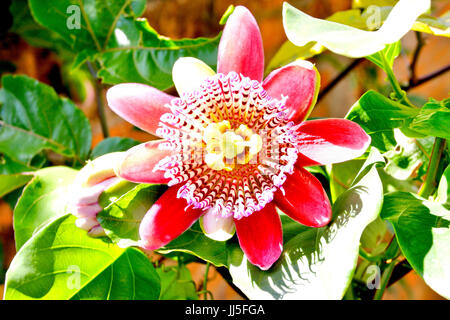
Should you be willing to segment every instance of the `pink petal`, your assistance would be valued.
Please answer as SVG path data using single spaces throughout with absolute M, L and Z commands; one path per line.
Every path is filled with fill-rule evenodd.
M 279 99 L 283 96 L 287 97 L 286 104 L 288 116 L 290 120 L 298 123 L 304 120 L 308 116 L 315 104 L 320 85 L 320 76 L 316 69 L 309 61 L 299 60 L 271 72 L 263 82 L 263 86 L 271 97 Z
M 259 28 L 255 19 L 248 9 L 242 6 L 237 6 L 227 21 L 221 38 L 218 50 L 218 73 L 222 73 L 227 74 L 232 71 L 239 73 L 250 78 L 261 82 L 263 78 L 264 66 L 264 54 L 261 35 Z
M 282 228 L 281 221 L 274 205 L 269 202 L 263 209 L 248 216 L 235 221 L 236 230 L 240 245 L 246 256 L 249 261 L 263 270 L 267 270 L 277 261 L 281 254 L 283 246 L 282 237 Z
M 165 140 L 155 140 L 140 144 L 128 150 L 123 159 L 116 170 L 117 175 L 126 180 L 139 183 L 153 183 L 157 184 L 168 183 L 170 179 L 164 177 L 164 171 L 154 170 L 155 165 L 157 165 L 160 160 L 172 154 L 172 151 L 166 150 L 160 150 L 158 147 L 160 143 L 165 142 Z
M 296 166 L 300 167 L 314 165 L 324 165 L 342 162 L 359 157 L 363 154 L 370 144 L 371 139 L 357 123 L 344 119 L 320 119 L 303 122 L 297 131 L 299 137 L 298 150 L 300 153 L 297 161 Z
M 274 197 L 276 205 L 287 215 L 298 222 L 307 226 L 314 227 L 321 227 L 329 223 L 332 216 L 331 205 L 326 193 L 318 179 L 306 170 L 302 168 L 300 169 L 295 169 L 293 175 L 288 175 L 287 179 L 283 185 L 285 192 L 284 196 L 280 189 L 276 192 Z
M 143 218 L 139 229 L 141 240 L 141 244 L 144 249 L 151 250 L 155 250 L 164 246 L 187 230 L 205 211 L 198 209 L 194 209 L 190 208 L 186 209 L 187 203 L 184 198 L 177 198 L 178 187 L 171 187 L 157 200 Z
M 113 86 L 108 90 L 106 95 L 109 107 L 117 114 L 124 119 L 134 125 L 154 135 L 158 127 L 159 121 L 162 114 L 169 112 L 169 109 L 165 108 L 164 105 L 170 102 L 174 97 L 147 85 L 136 83 L 125 83 Z

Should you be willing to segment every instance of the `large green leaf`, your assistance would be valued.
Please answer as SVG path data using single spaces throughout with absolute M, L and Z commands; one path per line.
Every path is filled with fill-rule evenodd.
M 49 150 L 66 157 L 82 163 L 87 157 L 91 147 L 91 128 L 88 120 L 81 110 L 76 107 L 74 103 L 65 98 L 60 98 L 51 87 L 26 76 L 15 76 L 7 75 L 2 78 L 2 88 L 0 99 L 2 106 L 0 110 L 0 152 L 4 153 L 12 160 L 25 166 L 31 166 L 33 158 L 44 150 Z
M 370 55 L 383 49 L 388 44 L 396 42 L 406 34 L 411 28 L 418 17 L 430 8 L 430 0 L 400 0 L 391 11 L 379 30 L 375 31 L 368 31 L 356 28 L 343 24 L 314 18 L 296 9 L 285 2 L 283 8 L 283 23 L 286 34 L 289 40 L 296 45 L 303 46 L 310 42 L 314 41 L 334 52 L 343 55 L 351 57 L 362 57 Z
M 152 265 L 145 255 L 136 249 L 132 248 L 123 249 L 102 239 L 89 237 L 85 231 L 75 227 L 75 216 L 65 215 L 55 220 L 31 238 L 19 251 L 13 260 L 6 274 L 5 299 L 158 299 L 160 292 L 160 283 L 159 278 Z
M 162 90 L 172 86 L 172 68 L 176 60 L 181 57 L 191 56 L 200 59 L 215 69 L 217 61 L 217 51 L 220 35 L 213 38 L 205 38 L 173 40 L 158 34 L 148 23 L 146 19 L 120 18 L 114 33 L 106 49 L 98 57 L 102 67 L 98 73 L 105 83 L 115 84 L 125 82 L 137 82 L 151 85 Z
M 368 91 L 352 106 L 346 117 L 346 118 L 359 124 L 372 139 L 372 145 L 379 149 L 381 152 L 385 152 L 397 146 L 393 129 L 405 126 L 408 118 L 411 118 L 418 113 L 418 109 L 413 109 L 405 106 L 397 102 L 393 101 L 374 91 Z
M 68 188 L 76 176 L 77 171 L 66 167 L 50 167 L 34 172 L 34 176 L 29 184 L 25 187 L 21 196 L 14 210 L 14 217 L 13 222 L 15 234 L 16 248 L 18 251 L 29 238 L 53 219 L 67 213 Z
M 13 17 L 13 25 L 9 31 L 17 33 L 30 44 L 37 47 L 52 48 L 68 48 L 68 46 L 61 36 L 60 37 L 57 33 L 43 27 L 34 21 L 28 5 L 28 0 L 16 0 L 11 3 L 10 10 Z
M 450 98 L 444 100 L 441 102 L 432 99 L 421 108 L 419 113 L 408 123 L 408 127 L 413 130 L 427 135 L 450 139 Z
M 112 186 L 103 192 L 99 199 L 99 203 L 105 209 L 97 214 L 98 220 L 108 236 L 121 247 L 137 245 L 139 240 L 139 226 L 144 216 L 153 204 L 167 188 L 163 185 L 153 185 L 141 184 L 137 185 L 126 181 Z
M 322 229 L 303 227 L 297 227 L 295 233 L 289 233 L 294 236 L 284 244 L 284 248 L 281 258 L 267 271 L 262 271 L 250 264 L 237 246 L 230 252 L 230 263 L 229 268 L 234 283 L 251 299 L 340 299 L 344 294 L 351 280 L 357 261 L 361 234 L 368 224 L 377 217 L 382 205 L 383 195 L 382 184 L 377 172 L 376 164 L 382 161 L 379 154 L 374 150 L 349 189 L 342 194 L 333 205 L 333 220 L 331 224 Z
M 416 272 L 420 274 L 428 285 L 441 295 L 450 299 L 450 204 L 440 203 L 423 199 L 416 195 L 411 193 L 401 192 L 395 192 L 385 196 L 385 199 L 381 214 L 381 217 L 390 221 L 393 225 L 397 240 L 402 252 Z
M 48 29 L 56 33 L 70 45 L 78 54 L 73 64 L 76 68 L 87 60 L 97 61 L 100 67 L 98 74 L 105 83 L 112 84 L 127 82 L 136 82 L 148 84 L 160 89 L 167 89 L 173 85 L 171 73 L 173 65 L 178 58 L 186 56 L 191 56 L 201 59 L 215 69 L 217 56 L 217 47 L 221 37 L 172 40 L 160 35 L 142 18 L 137 18 L 142 14 L 146 1 L 142 0 L 64 0 L 56 2 L 48 0 L 30 0 L 31 11 L 36 21 Z M 68 24 L 72 23 L 79 16 L 80 28 L 68 28 Z
M 29 0 L 30 9 L 35 20 L 40 24 L 58 34 L 74 49 L 78 51 L 85 50 L 99 51 L 105 48 L 108 41 L 113 34 L 118 17 L 124 14 L 142 14 L 146 2 L 142 0 L 107 0 L 103 1 L 89 0 L 61 0 L 56 2 L 49 0 Z

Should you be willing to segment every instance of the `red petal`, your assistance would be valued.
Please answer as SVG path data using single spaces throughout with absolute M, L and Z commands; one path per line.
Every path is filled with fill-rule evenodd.
M 160 150 L 157 146 L 166 140 L 156 140 L 138 145 L 128 150 L 125 155 L 122 161 L 116 169 L 116 174 L 122 178 L 133 182 L 142 183 L 155 183 L 159 184 L 163 183 L 167 183 L 171 180 L 164 177 L 164 171 L 153 171 L 154 167 L 163 158 L 172 154 L 172 151 L 164 150 Z
M 370 144 L 371 139 L 357 123 L 344 119 L 320 119 L 303 122 L 297 132 L 299 136 L 298 150 L 301 154 L 296 164 L 299 167 L 314 165 L 324 165 L 342 162 L 359 157 L 363 154 Z
M 109 107 L 117 114 L 124 119 L 134 125 L 154 135 L 158 127 L 159 121 L 162 114 L 169 112 L 169 109 L 165 108 L 164 105 L 170 102 L 174 97 L 147 85 L 136 83 L 125 83 L 114 86 L 108 90 L 106 95 Z
M 274 205 L 270 202 L 261 210 L 239 220 L 235 220 L 236 230 L 240 245 L 246 256 L 249 261 L 263 270 L 267 270 L 277 261 L 281 254 L 283 246 L 282 235 L 282 228 L 281 221 Z
M 178 187 L 171 187 L 157 200 L 143 218 L 139 229 L 142 247 L 148 250 L 155 250 L 164 246 L 187 230 L 205 211 L 198 209 L 184 209 L 188 206 L 186 200 L 182 198 L 177 198 Z
M 285 192 L 285 196 L 279 189 L 275 194 L 275 202 L 278 207 L 291 218 L 306 226 L 315 227 L 321 227 L 329 223 L 332 216 L 331 205 L 327 196 L 319 180 L 306 170 L 302 168 L 300 169 L 295 169 L 293 174 L 289 176 L 283 185 Z
M 270 96 L 277 99 L 281 99 L 282 95 L 288 97 L 286 101 L 286 111 L 291 121 L 298 123 L 302 121 L 308 116 L 316 101 L 320 85 L 320 75 L 311 63 L 303 60 L 299 60 L 271 72 L 263 82 L 263 86 Z
M 261 82 L 263 78 L 264 66 L 264 54 L 261 35 L 259 28 L 255 19 L 248 9 L 242 6 L 237 6 L 227 21 L 220 41 L 218 52 L 218 72 L 226 74 L 232 71 L 239 73 L 250 78 Z

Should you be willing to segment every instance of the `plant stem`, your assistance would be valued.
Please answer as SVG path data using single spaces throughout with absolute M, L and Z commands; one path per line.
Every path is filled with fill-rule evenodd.
M 381 300 L 382 297 L 391 277 L 391 276 L 396 264 L 395 261 L 392 261 L 383 272 L 381 279 L 380 287 L 376 292 L 373 299 L 376 300 Z
M 418 195 L 424 198 L 428 198 L 432 193 L 436 185 L 436 176 L 439 165 L 440 159 L 446 144 L 446 140 L 442 138 L 436 137 L 433 147 L 432 152 L 429 163 L 425 180 L 422 185 L 418 193 Z
M 104 110 L 104 105 L 102 99 L 102 88 L 100 83 L 99 80 L 96 75 L 96 71 L 92 65 L 91 62 L 87 61 L 86 63 L 90 73 L 94 80 L 94 84 L 96 97 L 97 111 L 100 121 L 102 133 L 103 133 L 103 137 L 106 138 L 109 136 L 109 131 L 107 123 L 107 121 Z
M 363 58 L 359 58 L 354 60 L 352 60 L 354 61 L 350 64 L 342 71 L 326 86 L 321 90 L 318 96 L 317 102 L 318 102 L 330 91 L 351 71 L 357 66 L 365 59 Z
M 210 262 L 207 262 L 205 268 L 205 273 L 204 277 L 203 286 L 202 290 L 204 291 L 204 300 L 207 300 L 207 293 L 208 295 L 207 287 L 208 275 L 210 266 Z
M 409 83 L 414 83 L 417 81 L 416 74 L 416 67 L 420 52 L 423 47 L 424 43 L 421 33 L 416 31 L 415 33 L 417 42 L 417 44 L 413 54 L 412 60 L 409 67 L 410 69 L 410 79 Z
M 406 91 L 418 86 L 435 78 L 447 72 L 448 71 L 450 71 L 450 64 L 446 66 L 427 75 L 419 79 L 412 83 L 411 83 L 407 86 L 402 87 L 402 89 Z
M 398 81 L 395 76 L 393 71 L 387 60 L 384 54 L 379 55 L 382 57 L 383 62 L 385 71 L 397 98 L 401 103 L 407 106 L 414 108 L 416 108 L 409 100 L 406 94 L 406 93 L 401 87 Z

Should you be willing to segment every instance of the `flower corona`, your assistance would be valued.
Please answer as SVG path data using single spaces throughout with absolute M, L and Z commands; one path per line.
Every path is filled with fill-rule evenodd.
M 212 214 L 239 219 L 260 210 L 273 199 L 274 192 L 286 181 L 286 173 L 292 173 L 297 158 L 296 141 L 296 126 L 286 117 L 284 99 L 272 99 L 258 81 L 250 79 L 231 71 L 228 75 L 218 74 L 207 78 L 196 91 L 184 93 L 180 98 L 173 99 L 167 106 L 171 112 L 162 115 L 160 125 L 155 133 L 168 141 L 160 144 L 159 148 L 173 151 L 174 155 L 168 156 L 161 160 L 154 170 L 163 170 L 165 177 L 170 179 L 168 186 L 182 184 L 177 195 L 187 200 L 187 204 L 197 209 L 211 209 Z

